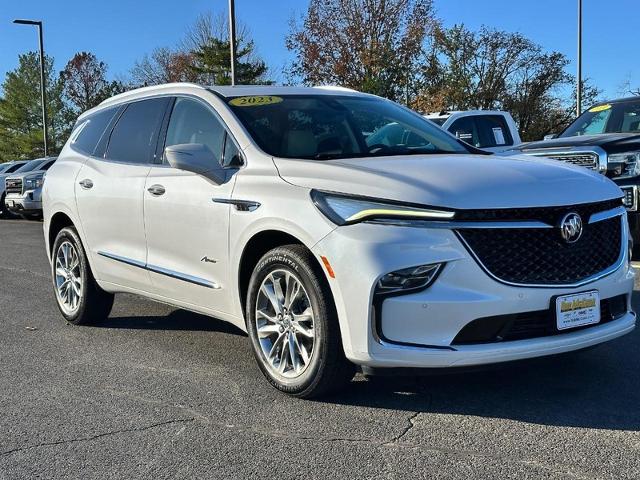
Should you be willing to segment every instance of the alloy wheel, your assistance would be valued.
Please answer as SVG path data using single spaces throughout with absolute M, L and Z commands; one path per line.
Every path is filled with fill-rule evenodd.
M 287 378 L 296 378 L 303 374 L 310 363 L 314 350 L 315 336 L 315 319 L 309 296 L 299 278 L 288 270 L 278 269 L 269 273 L 263 280 L 258 293 L 255 315 L 256 330 L 264 361 L 267 366 L 275 375 Z
M 80 258 L 76 248 L 70 241 L 64 241 L 58 248 L 55 257 L 55 273 L 56 295 L 61 306 L 66 313 L 71 314 L 75 312 L 78 308 L 82 294 L 83 282 L 80 266 Z

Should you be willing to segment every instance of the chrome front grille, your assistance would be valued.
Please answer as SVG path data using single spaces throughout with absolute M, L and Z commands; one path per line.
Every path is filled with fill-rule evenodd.
M 591 169 L 597 171 L 599 164 L 599 158 L 597 152 L 586 152 L 564 153 L 555 153 L 551 152 L 543 154 L 537 153 L 536 156 L 542 156 L 556 160 Z
M 624 220 L 620 213 L 621 199 L 609 201 L 569 206 L 515 209 L 465 211 L 456 215 L 462 220 L 481 220 L 500 221 L 504 226 L 493 228 L 469 227 L 456 229 L 456 233 L 478 262 L 491 276 L 505 283 L 516 285 L 551 286 L 578 285 L 617 267 L 624 252 Z M 583 220 L 583 233 L 576 242 L 569 243 L 562 239 L 559 228 L 560 220 L 570 213 L 577 213 Z M 527 222 L 540 222 L 541 227 L 519 226 Z M 613 215 L 601 218 L 595 216 L 606 212 Z
M 6 194 L 16 193 L 21 195 L 23 192 L 23 184 L 22 179 L 7 179 L 6 182 L 6 189 L 5 187 Z

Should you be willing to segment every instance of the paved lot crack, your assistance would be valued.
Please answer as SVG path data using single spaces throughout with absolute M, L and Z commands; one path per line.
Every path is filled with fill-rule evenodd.
M 49 442 L 45 442 L 16 448 L 2 452 L 0 452 L 0 457 L 7 456 L 16 453 L 43 447 L 54 446 L 71 443 L 86 442 L 93 441 L 105 437 L 128 433 L 144 431 L 172 424 L 187 423 L 195 421 L 195 418 L 187 418 L 185 419 L 175 419 L 144 426 L 105 432 L 95 435 Z
M 393 439 L 385 444 L 386 445 L 397 443 L 401 441 L 411 430 L 415 425 L 415 419 L 419 416 L 421 412 L 417 411 L 412 414 L 407 420 L 407 424 L 400 434 L 395 436 Z

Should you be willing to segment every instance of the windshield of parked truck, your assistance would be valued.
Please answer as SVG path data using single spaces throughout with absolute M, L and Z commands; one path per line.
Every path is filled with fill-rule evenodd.
M 371 97 L 327 95 L 236 96 L 227 100 L 230 107 L 256 143 L 264 152 L 275 157 L 322 160 L 345 158 L 443 153 L 469 153 L 468 149 L 460 142 L 420 115 L 390 101 Z
M 17 173 L 24 173 L 36 170 L 37 168 L 45 162 L 45 160 L 41 159 L 35 159 L 37 160 L 32 160 L 26 163 L 14 172 Z
M 640 134 L 640 99 L 626 102 L 622 102 L 598 105 L 590 109 L 575 120 L 560 136 L 561 137 L 604 134 L 609 133 L 636 133 Z

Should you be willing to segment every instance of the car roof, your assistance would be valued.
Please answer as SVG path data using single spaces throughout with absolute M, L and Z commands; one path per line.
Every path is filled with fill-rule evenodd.
M 78 117 L 81 119 L 98 111 L 111 106 L 116 106 L 127 102 L 161 94 L 168 95 L 195 92 L 209 91 L 226 98 L 238 96 L 251 95 L 334 95 L 338 94 L 352 96 L 375 96 L 343 87 L 335 86 L 298 87 L 263 85 L 214 86 L 208 86 L 192 83 L 170 83 L 134 89 L 106 99 L 97 106 L 83 113 Z
M 448 118 L 456 114 L 473 115 L 503 115 L 508 112 L 496 110 L 460 110 L 456 111 L 447 111 L 435 112 L 429 113 L 424 116 L 427 118 Z
M 628 97 L 598 102 L 592 105 L 592 107 L 601 105 L 610 104 L 624 103 L 631 102 L 636 102 L 640 101 L 640 95 L 639 95 Z

